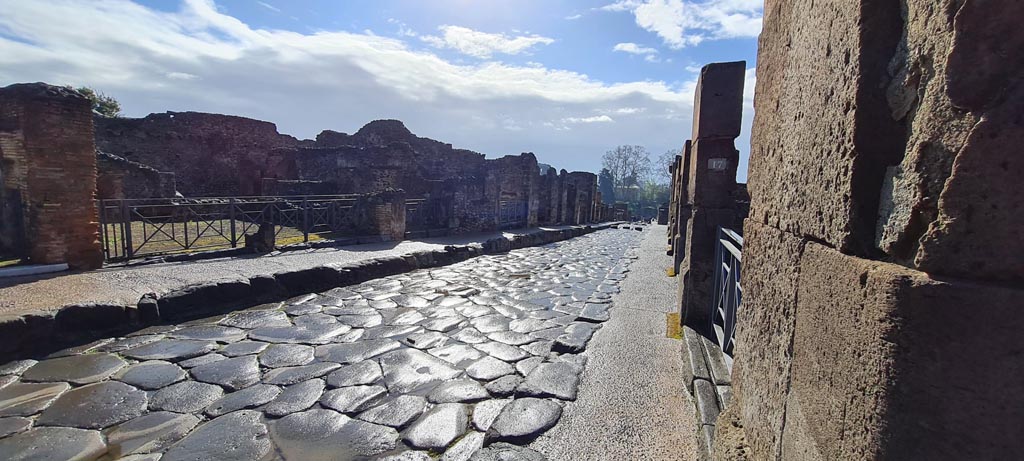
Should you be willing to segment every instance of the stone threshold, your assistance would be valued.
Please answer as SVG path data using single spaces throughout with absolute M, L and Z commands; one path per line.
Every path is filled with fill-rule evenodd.
M 534 232 L 493 238 L 480 243 L 445 246 L 442 250 L 420 251 L 402 255 L 364 260 L 355 263 L 331 264 L 253 277 L 185 286 L 160 295 L 150 293 L 143 295 L 136 305 L 125 305 L 86 303 L 65 305 L 55 310 L 39 310 L 0 318 L 0 363 L 27 357 L 39 357 L 66 348 L 84 344 L 109 336 L 122 335 L 153 325 L 198 319 L 264 303 L 281 301 L 294 297 L 362 283 L 369 280 L 427 268 L 445 266 L 483 255 L 498 254 L 517 249 L 556 242 L 620 225 L 613 222 L 557 229 L 542 229 Z
M 690 393 L 696 406 L 698 429 L 696 434 L 698 441 L 698 459 L 712 459 L 711 454 L 716 422 L 720 413 L 724 411 L 731 398 L 731 359 L 724 354 L 718 344 L 685 325 L 683 331 L 684 346 L 682 359 L 690 365 L 684 368 L 687 389 Z

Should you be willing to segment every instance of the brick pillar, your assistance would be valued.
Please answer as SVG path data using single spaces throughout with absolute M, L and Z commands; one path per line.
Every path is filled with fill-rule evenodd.
M 744 298 L 738 314 L 732 401 L 717 423 L 715 459 L 738 459 L 737 447 L 756 460 L 907 460 L 1024 459 L 1024 445 L 1019 428 L 1024 426 L 1024 367 L 1020 359 L 1024 321 L 1024 203 L 1019 184 L 1024 172 L 1024 122 L 1024 68 L 1022 61 L 1024 3 L 1017 0 L 967 1 L 939 0 L 811 2 L 768 0 L 760 39 L 750 166 L 751 217 L 745 222 L 742 281 Z
M 73 268 L 95 268 L 102 265 L 102 256 L 98 233 L 98 213 L 95 201 L 97 166 L 93 129 L 93 118 L 90 101 L 73 90 L 38 83 L 12 85 L 0 89 L 0 160 L 3 164 L 4 207 L 9 207 L 7 197 L 20 197 L 21 228 L 2 225 L 4 234 L 20 232 L 25 246 L 19 250 L 33 263 L 45 264 L 66 262 Z M 17 214 L 17 210 L 7 210 L 4 214 Z
M 386 241 L 400 241 L 404 239 L 406 228 L 406 196 L 403 190 L 386 190 L 365 195 L 359 198 L 355 206 L 361 221 L 357 223 L 358 233 L 365 235 L 374 235 L 383 237 Z
M 679 272 L 681 276 L 681 316 L 684 323 L 700 331 L 708 330 L 710 322 L 713 261 L 719 226 L 731 228 L 737 220 L 733 197 L 739 152 L 734 148 L 734 139 L 739 135 L 741 122 L 745 61 L 735 62 L 709 64 L 702 69 L 695 93 L 692 138 L 687 166 L 687 202 L 690 207 L 689 219 L 681 229 L 685 229 L 682 260 Z

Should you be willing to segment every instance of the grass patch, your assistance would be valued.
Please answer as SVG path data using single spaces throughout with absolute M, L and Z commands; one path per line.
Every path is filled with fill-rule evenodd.
M 682 328 L 680 320 L 680 314 L 676 313 L 670 313 L 666 315 L 666 337 L 674 339 L 682 340 L 683 338 Z
M 20 264 L 23 261 L 20 259 L 0 259 L 0 268 L 4 267 L 13 266 Z

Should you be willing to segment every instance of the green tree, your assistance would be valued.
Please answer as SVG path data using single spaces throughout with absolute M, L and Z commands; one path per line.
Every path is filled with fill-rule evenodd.
M 74 90 L 76 90 L 91 101 L 93 110 L 100 115 L 106 117 L 119 117 L 121 112 L 121 107 L 119 102 L 114 98 L 103 93 L 86 86 L 82 86 Z M 72 88 L 69 84 L 67 88 Z
M 634 187 L 641 187 L 644 179 L 649 175 L 651 164 L 648 152 L 644 147 L 637 145 L 620 145 L 614 149 L 606 152 L 602 158 L 602 166 L 610 173 L 614 185 L 616 198 L 620 200 L 630 200 L 628 190 Z

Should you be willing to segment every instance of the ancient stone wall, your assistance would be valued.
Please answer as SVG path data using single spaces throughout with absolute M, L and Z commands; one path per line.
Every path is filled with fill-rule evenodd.
M 99 150 L 163 171 L 175 173 L 178 191 L 189 197 L 259 195 L 263 178 L 298 179 L 291 153 L 303 143 L 290 136 L 279 134 L 274 124 L 242 117 L 192 112 L 153 114 L 141 119 L 96 117 L 96 143 Z
M 96 188 L 96 154 L 93 142 L 93 128 L 91 102 L 73 90 L 38 83 L 11 85 L 0 89 L 0 192 L 0 201 L 3 205 L 3 221 L 0 225 L 0 251 L 27 258 L 33 263 L 67 263 L 74 268 L 91 268 L 100 266 L 102 258 L 98 237 L 97 208 L 94 201 Z
M 161 172 L 151 167 L 110 154 L 102 152 L 97 152 L 97 199 L 115 199 L 158 198 L 174 197 L 176 192 L 175 174 L 170 172 Z
M 975 1 L 943 0 L 813 2 L 768 0 L 760 39 L 750 173 L 751 212 L 746 223 L 742 281 L 744 296 L 738 320 L 732 405 L 719 422 L 715 447 L 718 458 L 770 460 L 951 459 L 1015 459 L 1024 457 L 1024 446 L 1016 432 L 1024 423 L 1024 368 L 1016 356 L 1024 323 L 1024 251 L 1022 198 L 1013 189 L 1024 171 L 1024 122 L 1024 66 L 1019 58 L 1024 36 L 1016 18 L 1024 17 L 1024 3 L 1012 0 Z

